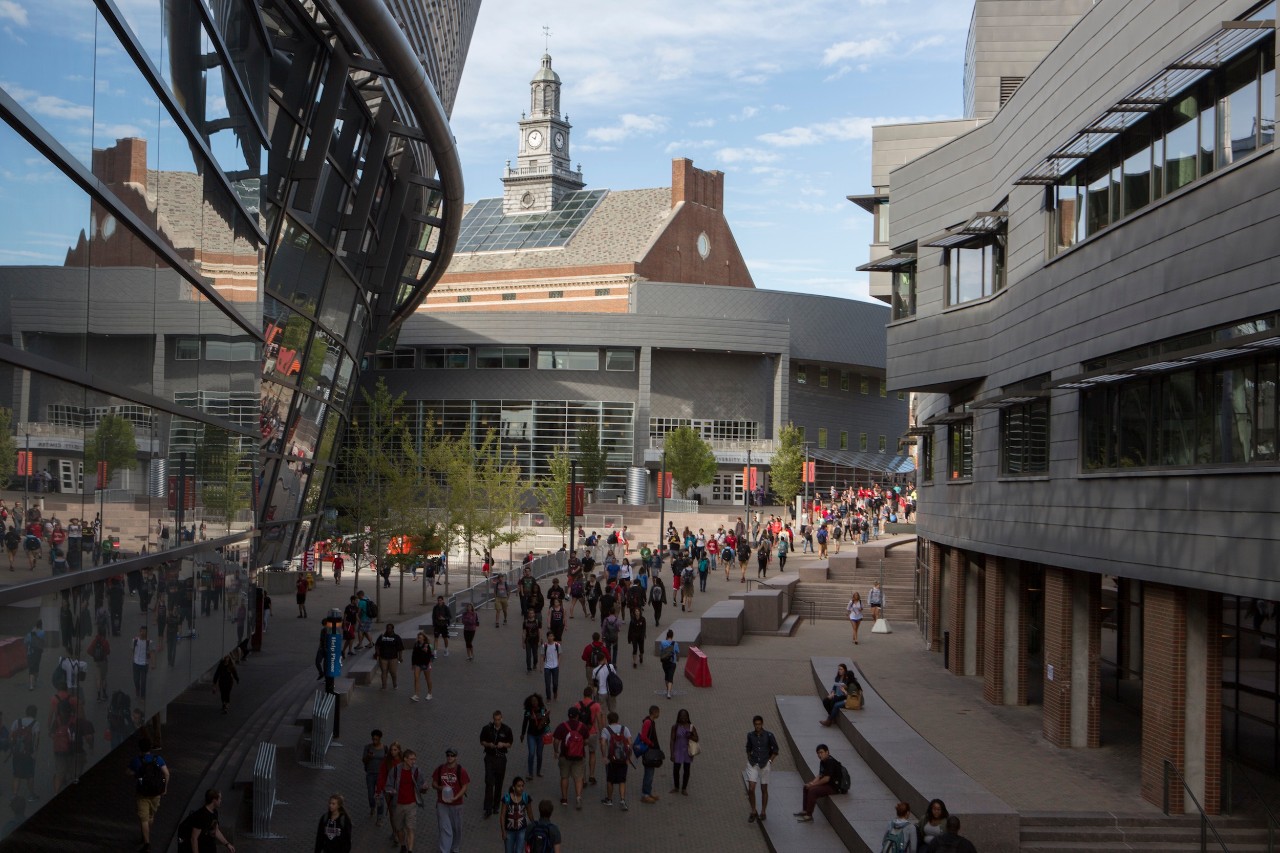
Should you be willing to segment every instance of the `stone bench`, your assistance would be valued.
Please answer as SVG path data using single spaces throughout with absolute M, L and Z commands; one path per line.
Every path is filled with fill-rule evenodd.
M 760 589 L 749 592 L 731 594 L 730 599 L 743 602 L 745 617 L 745 633 L 773 634 L 777 631 L 786 615 L 786 596 L 782 590 L 772 589 Z
M 701 615 L 701 645 L 739 645 L 746 627 L 745 607 L 743 600 L 726 600 L 714 604 Z
M 661 642 L 666 639 L 667 630 L 673 631 L 675 640 L 680 646 L 682 653 L 691 645 L 699 645 L 702 640 L 702 623 L 700 619 L 694 618 L 679 619 L 665 627 L 660 627 L 654 632 L 653 651 L 654 658 L 658 656 Z
M 367 686 L 372 683 L 374 677 L 378 670 L 377 663 L 373 649 L 366 649 L 343 660 L 343 673 L 345 677 L 351 679 L 356 685 Z
M 948 810 L 962 818 L 964 835 L 985 853 L 1017 853 L 1020 848 L 1020 819 L 1015 810 L 963 771 L 918 733 L 879 697 L 864 675 L 848 658 L 814 656 L 811 660 L 812 673 L 820 696 L 825 696 L 839 664 L 844 662 L 856 674 L 864 692 L 864 708 L 859 711 L 842 711 L 837 718 L 840 730 L 859 756 L 893 794 L 896 800 L 907 801 L 915 812 L 921 812 L 931 799 L 938 798 L 947 803 Z M 892 805 L 882 817 L 881 830 L 892 813 Z

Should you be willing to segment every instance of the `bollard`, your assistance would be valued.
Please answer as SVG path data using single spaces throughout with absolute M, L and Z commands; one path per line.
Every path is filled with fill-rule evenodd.
M 259 745 L 254 767 L 253 794 L 253 830 L 249 837 L 265 839 L 281 839 L 286 836 L 271 833 L 270 826 L 275 806 L 289 804 L 276 798 L 276 745 L 264 742 Z

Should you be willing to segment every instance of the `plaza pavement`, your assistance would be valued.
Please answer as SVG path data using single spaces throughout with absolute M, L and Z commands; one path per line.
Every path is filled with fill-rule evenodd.
M 656 805 L 640 804 L 639 767 L 629 774 L 629 812 L 602 806 L 604 765 L 597 766 L 601 786 L 586 789 L 582 812 L 559 806 L 558 772 L 548 746 L 543 775 L 529 786 L 535 801 L 552 798 L 567 851 L 605 844 L 615 852 L 692 845 L 704 851 L 767 851 L 761 831 L 749 822 L 741 778 L 744 739 L 754 713 L 762 715 L 782 746 L 776 769 L 794 770 L 772 697 L 779 694 L 813 694 L 810 655 L 852 654 L 872 685 L 908 722 L 961 767 L 1020 811 L 1155 811 L 1137 797 L 1136 720 L 1126 720 L 1124 711 L 1104 708 L 1104 722 L 1123 743 L 1094 750 L 1057 751 L 1039 736 L 1040 708 L 999 708 L 984 703 L 980 680 L 954 677 L 942 669 L 938 655 L 926 653 L 915 624 L 901 624 L 889 635 L 862 632 L 860 646 L 851 645 L 847 623 L 837 620 L 802 624 L 793 637 L 749 636 L 737 647 L 706 647 L 714 686 L 700 690 L 678 675 L 675 699 L 664 699 L 660 665 L 651 655 L 635 670 L 626 654 L 620 671 L 626 687 L 617 704 L 623 723 L 635 732 L 651 703 L 661 707 L 659 730 L 665 737 L 678 709 L 687 708 L 701 736 L 702 754 L 694 761 L 688 796 L 670 795 L 670 763 L 655 775 Z M 279 750 L 279 799 L 271 829 L 283 839 L 261 840 L 236 831 L 237 851 L 311 852 L 316 822 L 331 792 L 343 793 L 354 821 L 357 851 L 394 851 L 387 828 L 375 828 L 368 815 L 360 756 L 368 732 L 375 727 L 419 753 L 419 764 L 428 772 L 443 760 L 445 747 L 455 746 L 473 781 L 466 809 L 463 850 L 500 850 L 496 818 L 482 819 L 483 765 L 478 732 L 497 708 L 518 737 L 523 699 L 542 686 L 541 672 L 527 674 L 515 624 L 494 630 L 491 609 L 485 609 L 476 639 L 476 661 L 467 663 L 459 636 L 434 668 L 434 700 L 412 703 L 407 651 L 399 688 L 358 687 L 341 719 L 342 737 L 326 756 L 332 771 L 298 765 L 288 747 Z M 191 690 L 171 707 L 163 754 L 175 768 L 174 791 L 166 798 L 157 826 L 157 840 L 171 839 L 179 821 L 207 785 L 218 784 L 231 798 L 230 783 L 239 773 L 237 744 L 274 727 L 269 720 L 292 716 L 316 687 L 312 663 L 319 617 L 351 595 L 350 573 L 340 587 L 324 579 L 308 597 L 309 620 L 295 619 L 292 596 L 275 595 L 275 616 L 261 651 L 244 664 L 230 715 L 218 715 L 216 697 L 206 690 Z M 120 781 L 128 750 L 101 763 L 8 841 L 0 851 L 132 849 L 138 835 Z M 586 682 L 579 655 L 595 626 L 579 617 L 567 622 L 560 700 L 550 706 L 557 725 Z M 396 589 L 384 590 L 382 613 L 409 643 L 422 619 L 419 584 L 406 580 L 406 616 L 396 615 Z M 745 587 L 713 573 L 706 593 L 694 596 L 695 614 Z M 419 813 L 417 851 L 435 850 L 436 822 L 432 804 Z M 66 816 L 93 814 L 97 845 L 66 833 Z M 525 751 L 517 744 L 508 757 L 508 776 L 524 772 Z M 661 631 L 682 613 L 667 605 Z M 770 822 L 793 819 L 774 806 Z M 649 644 L 658 635 L 649 610 Z

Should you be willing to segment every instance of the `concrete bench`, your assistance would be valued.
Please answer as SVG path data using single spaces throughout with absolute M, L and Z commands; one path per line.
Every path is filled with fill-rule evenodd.
M 760 824 L 772 851 L 804 851 L 808 853 L 845 853 L 850 849 L 821 811 L 815 812 L 813 823 L 798 823 L 791 815 L 801 810 L 803 800 L 802 789 L 805 779 L 797 772 L 775 770 L 770 771 L 770 807 L 767 820 Z
M 815 683 L 821 695 L 825 695 L 840 662 L 849 665 L 863 687 L 865 705 L 861 711 L 842 711 L 838 718 L 840 730 L 866 764 L 893 793 L 895 800 L 907 801 L 914 810 L 922 811 L 930 799 L 939 798 L 946 802 L 949 811 L 961 817 L 965 835 L 984 853 L 1016 853 L 1020 848 L 1020 823 L 1018 812 L 965 773 L 910 726 L 879 697 L 864 675 L 847 657 L 812 657 L 811 665 Z M 891 807 L 882 820 L 881 831 L 892 811 Z
M 356 685 L 365 686 L 371 684 L 375 674 L 378 670 L 376 658 L 372 649 L 368 649 L 343 660 L 343 670 L 344 676 L 352 680 Z
M 653 654 L 656 658 L 659 653 L 660 644 L 666 637 L 667 630 L 673 631 L 675 641 L 680 645 L 682 652 L 692 645 L 699 645 L 702 641 L 702 623 L 700 619 L 692 618 L 679 619 L 667 626 L 658 628 L 654 633 Z
M 827 582 L 829 560 L 814 560 L 797 564 L 796 571 L 800 582 L 815 583 Z
M 783 591 L 775 589 L 759 589 L 749 592 L 731 594 L 730 600 L 741 600 L 744 606 L 746 633 L 757 633 L 772 634 L 776 632 L 787 614 L 785 602 L 786 597 Z
M 714 604 L 701 615 L 701 645 L 736 645 L 740 644 L 746 625 L 745 608 L 743 600 L 726 600 Z

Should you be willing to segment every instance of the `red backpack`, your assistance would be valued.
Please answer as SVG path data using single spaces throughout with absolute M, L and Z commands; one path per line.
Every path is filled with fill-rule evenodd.
M 585 737 L 581 730 L 583 723 L 570 720 L 567 724 L 567 731 L 563 743 L 564 756 L 569 760 L 582 760 L 585 755 Z

